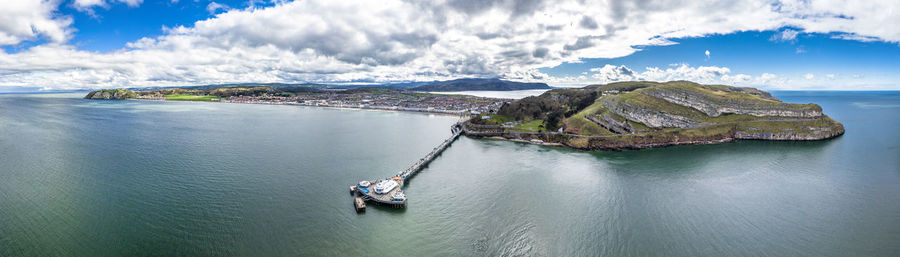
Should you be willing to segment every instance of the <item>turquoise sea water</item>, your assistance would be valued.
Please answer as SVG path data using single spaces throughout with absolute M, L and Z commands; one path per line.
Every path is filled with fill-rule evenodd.
M 502 141 L 462 138 L 412 180 L 407 189 L 409 207 L 401 210 L 372 206 L 363 214 L 355 214 L 347 188 L 359 180 L 385 177 L 407 167 L 449 135 L 453 117 L 391 112 L 323 109 L 310 107 L 176 102 L 82 100 L 78 95 L 0 95 L 0 256 L 574 256 L 898 256 L 900 246 L 900 92 L 774 92 L 784 102 L 819 103 L 827 114 L 846 125 L 846 135 L 832 140 L 809 142 L 744 141 L 717 145 L 685 146 L 622 152 L 583 152 Z

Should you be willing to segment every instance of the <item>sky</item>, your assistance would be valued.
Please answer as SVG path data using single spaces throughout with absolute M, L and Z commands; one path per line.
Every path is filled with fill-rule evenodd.
M 900 0 L 877 1 L 805 0 L 798 1 L 606 0 L 449 0 L 429 1 L 395 0 L 212 1 L 204 0 L 18 0 L 0 2 L 0 91 L 59 90 L 158 86 L 179 86 L 245 82 L 322 83 L 371 83 L 446 80 L 460 78 L 499 78 L 517 81 L 544 82 L 554 86 L 576 86 L 635 80 L 663 81 L 689 80 L 701 83 L 756 87 L 771 90 L 900 90 L 900 25 Z

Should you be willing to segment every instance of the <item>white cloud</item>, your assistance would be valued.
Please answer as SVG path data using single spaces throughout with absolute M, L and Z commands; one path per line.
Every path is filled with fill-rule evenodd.
M 703 83 L 716 83 L 726 74 L 730 73 L 730 69 L 726 67 L 706 66 L 692 67 L 686 64 L 682 64 L 682 65 L 672 68 L 661 69 L 656 67 L 648 67 L 645 72 L 641 73 L 641 78 L 644 80 L 660 81 L 683 80 L 688 80 Z
M 230 9 L 229 6 L 228 6 L 224 4 L 220 4 L 215 2 L 211 2 L 207 5 L 206 10 L 211 14 L 215 14 L 218 10 L 222 10 L 226 11 Z
M 55 14 L 56 9 L 59 3 L 54 1 L 24 0 L 18 1 L 6 1 L 0 5 L 0 46 L 9 45 L 14 45 L 24 41 L 34 41 L 43 38 L 53 43 L 61 43 L 67 41 L 71 36 L 72 30 L 69 26 L 73 23 L 70 17 L 61 17 Z
M 565 85 L 578 86 L 588 84 L 603 84 L 621 81 L 633 81 L 640 80 L 661 82 L 679 80 L 687 80 L 705 84 L 722 84 L 740 86 L 752 86 L 762 88 L 773 88 L 782 89 L 791 86 L 789 79 L 770 73 L 762 73 L 759 77 L 746 74 L 732 74 L 729 67 L 707 66 L 694 67 L 687 64 L 676 64 L 667 68 L 651 67 L 646 67 L 642 73 L 623 65 L 619 66 L 606 64 L 605 66 L 589 69 L 592 73 L 590 77 L 581 76 L 577 77 L 550 78 L 549 82 L 558 85 Z
M 106 53 L 80 51 L 64 43 L 71 37 L 71 20 L 53 13 L 59 2 L 24 0 L 0 3 L 0 46 L 45 37 L 56 43 L 32 47 L 14 54 L 0 52 L 0 86 L 25 85 L 55 87 L 115 87 L 199 84 L 226 82 L 354 81 L 425 80 L 465 77 L 500 77 L 518 80 L 553 80 L 536 69 L 577 62 L 584 58 L 615 58 L 635 53 L 635 46 L 675 44 L 670 39 L 753 30 L 772 30 L 788 26 L 804 33 L 840 32 L 841 38 L 900 42 L 900 29 L 882 24 L 900 24 L 898 12 L 874 12 L 870 10 L 897 10 L 900 5 L 897 1 L 785 1 L 777 2 L 737 1 L 725 3 L 719 1 L 639 2 L 621 0 L 593 1 L 496 0 L 492 1 L 455 0 L 428 2 L 394 0 L 372 1 L 357 0 L 339 1 L 313 0 L 282 3 L 272 7 L 231 10 L 189 26 L 166 29 L 161 37 L 139 39 L 123 49 Z M 728 68 L 709 66 L 694 67 L 680 65 L 665 69 L 648 70 L 648 79 L 679 77 L 721 80 L 725 74 L 729 80 L 746 81 L 748 77 L 730 74 Z M 87 9 L 107 6 L 114 1 L 75 1 L 72 5 Z M 141 0 L 117 1 L 133 6 L 141 4 Z
M 78 10 L 93 15 L 93 7 L 109 8 L 109 3 L 124 3 L 130 7 L 136 7 L 142 4 L 143 0 L 75 0 L 71 3 L 73 7 Z M 176 0 L 172 2 L 177 2 Z
M 591 77 L 598 81 L 623 81 L 638 80 L 639 74 L 635 74 L 634 71 L 624 65 L 617 66 L 606 64 L 605 66 L 598 68 L 593 68 L 589 70 L 594 73 Z
M 771 41 L 782 42 L 792 42 L 796 41 L 796 37 L 800 32 L 796 30 L 788 29 L 786 29 L 782 31 L 774 34 L 770 39 Z
M 832 38 L 837 39 L 851 40 L 865 42 L 870 42 L 879 41 L 879 38 L 877 37 L 860 35 L 856 34 L 849 34 L 841 33 L 843 34 L 839 34 L 832 36 Z
M 830 79 L 831 80 L 835 79 L 836 78 L 835 74 L 826 74 L 826 78 Z
M 804 75 L 804 78 L 808 80 L 814 79 L 815 77 L 815 75 L 811 73 L 808 73 Z
M 730 69 L 726 67 L 708 66 L 693 67 L 686 64 L 681 64 L 677 66 L 663 69 L 656 67 L 647 67 L 644 72 L 638 73 L 624 65 L 616 66 L 608 64 L 602 67 L 590 69 L 594 74 L 590 77 L 594 79 L 593 82 L 602 84 L 619 81 L 643 80 L 656 81 L 689 80 L 704 83 L 718 83 L 723 80 L 746 80 L 748 75 L 740 74 L 729 76 Z

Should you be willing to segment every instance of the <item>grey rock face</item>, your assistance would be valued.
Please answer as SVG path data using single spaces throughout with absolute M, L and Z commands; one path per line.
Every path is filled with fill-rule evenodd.
M 686 91 L 675 88 L 654 88 L 647 90 L 642 90 L 641 93 L 651 96 L 659 98 L 672 103 L 693 108 L 702 112 L 710 116 L 716 117 L 726 113 L 751 115 L 756 116 L 804 117 L 809 118 L 822 116 L 822 112 L 821 107 L 814 105 L 805 105 L 791 104 L 772 101 L 761 104 L 758 102 L 753 102 L 730 99 L 714 99 L 705 95 Z
M 673 114 L 646 108 L 628 102 L 605 99 L 603 101 L 604 106 L 614 113 L 627 119 L 638 122 L 648 126 L 657 128 L 662 127 L 671 127 L 684 128 L 696 126 L 699 122 L 689 118 Z
M 739 139 L 762 140 L 820 140 L 835 137 L 844 133 L 844 129 L 842 125 L 839 125 L 834 127 L 808 127 L 800 129 L 788 130 L 781 132 L 764 132 L 748 131 L 736 131 L 733 138 Z

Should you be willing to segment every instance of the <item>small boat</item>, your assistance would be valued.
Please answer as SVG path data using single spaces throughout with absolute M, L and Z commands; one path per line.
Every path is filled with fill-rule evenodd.
M 366 187 L 370 186 L 370 182 L 368 181 L 362 181 L 357 185 L 362 188 L 366 188 Z

